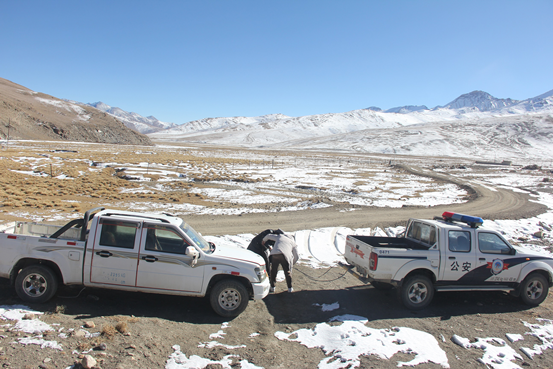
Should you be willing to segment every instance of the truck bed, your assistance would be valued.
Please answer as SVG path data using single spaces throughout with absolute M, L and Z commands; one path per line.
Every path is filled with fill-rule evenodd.
M 17 221 L 17 222 L 10 224 L 10 226 L 0 229 L 0 232 L 10 234 L 24 235 L 28 236 L 43 237 L 49 237 L 56 232 L 60 230 L 62 226 L 47 224 L 40 224 L 33 222 L 25 222 Z M 75 240 L 79 239 L 80 229 L 72 228 L 65 231 L 59 238 L 62 239 L 73 239 Z
M 424 245 L 412 240 L 406 238 L 388 237 L 367 236 L 355 235 L 348 236 L 354 238 L 371 246 L 377 248 L 393 248 L 404 249 L 427 250 L 428 246 Z

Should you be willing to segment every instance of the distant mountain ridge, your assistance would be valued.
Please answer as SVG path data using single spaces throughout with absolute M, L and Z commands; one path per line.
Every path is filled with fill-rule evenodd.
M 425 106 L 405 106 L 385 110 L 374 107 L 339 113 L 294 117 L 278 114 L 256 117 L 208 118 L 182 124 L 170 129 L 156 132 L 148 135 L 152 140 L 163 141 L 207 143 L 223 146 L 241 146 L 267 148 L 317 149 L 423 155 L 425 149 L 429 150 L 428 155 L 470 155 L 484 158 L 497 157 L 497 151 L 494 145 L 498 145 L 508 158 L 518 155 L 524 157 L 540 155 L 553 158 L 553 90 L 527 100 L 499 99 L 483 91 L 475 91 L 462 95 L 445 105 L 429 109 Z M 490 135 L 495 129 L 497 134 L 507 136 L 493 139 L 481 139 L 478 135 Z M 462 142 L 469 137 L 473 137 L 470 145 Z M 449 150 L 439 150 L 438 142 Z M 487 128 L 483 131 L 477 122 L 481 122 Z M 374 142 L 375 136 L 379 136 L 383 141 Z M 405 138 L 405 145 L 397 139 Z M 419 140 L 411 139 L 420 134 Z M 434 144 L 425 140 L 434 140 Z
M 256 117 L 232 117 L 206 118 L 177 125 L 160 121 L 152 116 L 146 117 L 101 103 L 84 104 L 58 98 L 30 90 L 0 77 L 0 116 L 9 123 L 0 124 L 0 139 L 5 139 L 9 132 L 10 138 L 42 140 L 46 139 L 125 144 L 152 145 L 151 138 L 159 142 L 201 143 L 222 146 L 299 150 L 316 150 L 382 154 L 395 154 L 425 156 L 453 156 L 490 159 L 504 159 L 553 160 L 553 90 L 525 100 L 499 99 L 483 91 L 474 91 L 460 96 L 447 104 L 430 109 L 423 105 L 417 106 L 409 105 L 384 110 L 373 107 L 338 113 L 293 117 L 282 114 L 272 114 Z M 150 132 L 145 136 L 139 131 Z
M 98 102 L 85 104 L 92 107 L 109 114 L 119 120 L 129 128 L 133 129 L 141 133 L 145 134 L 171 128 L 176 126 L 176 124 L 163 122 L 152 116 L 144 117 L 136 113 L 124 111 L 124 110 L 117 107 L 112 107 L 102 102 Z

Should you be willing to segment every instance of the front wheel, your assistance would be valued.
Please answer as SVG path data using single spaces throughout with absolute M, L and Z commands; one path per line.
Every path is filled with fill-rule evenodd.
M 406 279 L 399 290 L 401 300 L 405 307 L 412 310 L 419 310 L 424 308 L 431 303 L 434 293 L 434 288 L 430 279 L 422 275 L 415 275 Z
M 536 306 L 540 304 L 544 301 L 548 294 L 549 286 L 547 279 L 542 275 L 538 273 L 533 273 L 526 277 L 524 281 L 522 282 L 520 292 L 520 296 L 523 302 L 528 305 L 532 306 Z
M 50 268 L 40 265 L 32 265 L 21 270 L 17 276 L 15 282 L 15 289 L 17 294 L 23 301 L 31 303 L 42 303 L 47 301 L 54 296 L 58 287 L 58 282 L 56 276 Z
M 236 317 L 246 309 L 249 301 L 249 295 L 247 290 L 243 284 L 234 280 L 224 280 L 217 283 L 213 288 L 210 294 L 210 302 L 213 309 L 218 315 L 225 317 Z

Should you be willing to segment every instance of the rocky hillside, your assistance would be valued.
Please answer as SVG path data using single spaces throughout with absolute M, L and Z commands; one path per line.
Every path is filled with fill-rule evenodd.
M 7 80 L 0 78 L 0 139 L 6 139 L 9 133 L 9 139 L 59 140 L 103 143 L 153 145 L 148 137 L 129 128 L 110 115 L 89 106 L 80 105 L 53 97 L 42 93 L 36 92 Z

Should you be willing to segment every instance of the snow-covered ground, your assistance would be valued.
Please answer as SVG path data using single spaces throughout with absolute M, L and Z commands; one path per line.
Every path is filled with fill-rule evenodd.
M 525 335 L 532 336 L 538 339 L 540 343 L 532 346 L 523 346 L 518 354 L 508 343 L 526 339 L 523 335 L 505 332 L 505 337 L 480 337 L 473 340 L 455 335 L 447 338 L 443 336 L 435 337 L 426 332 L 406 327 L 391 327 L 384 329 L 371 328 L 367 318 L 353 315 L 340 315 L 332 318 L 327 322 L 321 322 L 311 329 L 305 328 L 289 333 L 279 331 L 275 332 L 276 339 L 296 342 L 309 348 L 321 350 L 328 356 L 319 363 L 319 368 L 330 369 L 357 367 L 361 356 L 375 355 L 384 360 L 392 360 L 393 355 L 400 352 L 415 355 L 410 362 L 396 362 L 397 366 L 415 366 L 419 364 L 429 362 L 437 364 L 444 368 L 450 368 L 447 355 L 440 343 L 448 340 L 468 350 L 483 350 L 480 362 L 492 368 L 503 369 L 522 368 L 515 363 L 525 355 L 530 359 L 553 348 L 553 320 L 537 318 L 532 322 L 521 321 L 521 325 L 527 328 Z M 0 310 L 0 327 L 26 333 L 26 335 L 9 344 L 16 345 L 36 345 L 43 349 L 63 350 L 63 342 L 70 330 L 58 325 L 49 325 L 38 319 L 43 313 L 22 305 L 1 305 Z M 188 357 L 179 345 L 172 345 L 174 351 L 167 359 L 165 369 L 193 369 L 204 368 L 211 364 L 219 364 L 223 368 L 232 368 L 233 357 L 240 359 L 239 349 L 248 345 L 225 345 L 224 340 L 227 330 L 232 329 L 232 325 L 225 321 L 218 331 L 209 335 L 204 342 L 198 342 L 198 347 L 209 348 L 222 347 L 228 350 L 236 350 L 236 354 L 226 356 L 220 360 L 213 360 L 194 355 Z M 239 368 L 248 369 L 262 368 L 242 359 Z M 259 336 L 259 332 L 253 332 L 244 338 L 244 342 L 250 342 Z M 87 337 L 95 336 L 81 327 L 82 334 Z M 45 340 L 44 333 L 48 331 L 50 333 Z M 333 308 L 338 308 L 340 303 L 335 303 Z M 67 368 L 76 368 L 77 364 Z
M 393 355 L 398 352 L 414 354 L 414 358 L 408 362 L 397 361 L 397 366 L 415 366 L 421 363 L 431 362 L 446 368 L 450 367 L 446 353 L 440 342 L 450 341 L 468 350 L 482 350 L 482 356 L 478 361 L 492 368 L 520 368 L 517 362 L 524 355 L 531 358 L 553 348 L 553 320 L 539 319 L 520 322 L 528 330 L 526 335 L 536 337 L 541 343 L 522 347 L 519 352 L 512 348 L 509 343 L 526 339 L 523 335 L 505 332 L 504 337 L 479 337 L 474 340 L 456 335 L 449 337 L 435 337 L 426 332 L 407 327 L 371 328 L 368 318 L 351 315 L 338 315 L 326 322 L 320 322 L 312 328 L 305 328 L 290 333 L 276 332 L 275 337 L 280 340 L 292 341 L 313 349 L 322 349 L 327 357 L 319 363 L 319 368 L 332 369 L 355 367 L 363 355 L 374 355 L 385 360 L 393 360 Z M 350 229 L 342 227 L 333 227 L 298 231 L 294 233 L 299 247 L 301 262 L 316 268 L 333 266 L 342 261 L 346 234 L 379 234 L 392 236 L 402 231 L 402 227 L 382 229 Z M 25 332 L 33 335 L 21 338 L 12 344 L 36 345 L 42 348 L 62 349 L 65 332 L 64 328 L 49 326 L 38 319 L 22 320 L 26 313 L 42 314 L 23 306 L 0 306 L 0 318 L 4 321 L 2 326 Z M 166 369 L 181 369 L 204 368 L 210 364 L 219 364 L 223 368 L 230 368 L 234 358 L 240 359 L 240 349 L 259 336 L 259 332 L 252 332 L 248 337 L 244 337 L 244 344 L 232 346 L 224 344 L 225 331 L 233 328 L 231 324 L 225 322 L 219 330 L 209 335 L 204 342 L 198 342 L 198 347 L 210 348 L 221 347 L 236 351 L 236 355 L 228 355 L 217 361 L 195 355 L 188 356 L 179 345 L 172 345 L 174 352 L 167 358 Z M 553 198 L 551 194 L 540 193 L 534 200 L 548 205 L 551 211 L 531 219 L 485 221 L 485 226 L 495 229 L 504 234 L 507 239 L 520 243 L 521 239 L 532 240 L 536 232 L 542 232 L 542 238 L 552 239 L 553 211 Z M 246 248 L 254 234 L 242 234 L 217 237 L 207 236 L 208 241 Z M 314 304 L 324 311 L 339 310 L 340 300 L 332 304 Z M 41 333 L 47 330 L 58 332 L 58 338 L 46 340 Z M 261 368 L 242 358 L 240 367 L 246 369 Z M 548 254 L 544 249 L 529 243 L 523 245 Z M 280 271 L 279 280 L 285 279 Z
M 245 174 L 260 181 L 247 183 L 221 181 L 216 185 L 226 185 L 225 190 L 217 191 L 214 187 L 194 190 L 216 201 L 235 202 L 244 206 L 221 209 L 196 206 L 187 210 L 197 213 L 226 214 L 245 212 L 252 203 L 279 202 L 285 210 L 302 209 L 296 198 L 298 186 L 309 196 L 315 197 L 323 191 L 325 196 L 344 203 L 393 207 L 405 204 L 429 206 L 463 201 L 466 192 L 446 184 L 437 184 L 407 174 L 400 177 L 382 167 L 377 170 L 370 165 L 347 165 L 342 162 L 330 162 L 311 171 L 301 167 L 294 171 L 291 165 L 279 167 L 268 160 L 269 164 L 254 168 L 249 164 L 221 167 L 219 174 L 229 173 L 234 176 Z M 451 341 L 468 350 L 482 350 L 481 362 L 493 368 L 519 368 L 515 361 L 523 355 L 531 358 L 553 348 L 553 320 L 540 319 L 519 323 L 528 330 L 526 334 L 537 337 L 541 343 L 516 351 L 508 343 L 523 340 L 525 336 L 504 332 L 504 337 L 480 337 L 475 341 L 455 335 L 451 337 L 435 337 L 426 332 L 406 327 L 372 328 L 366 316 L 339 315 L 326 322 L 320 322 L 312 328 L 304 328 L 291 333 L 275 332 L 276 339 L 296 342 L 307 347 L 324 351 L 327 357 L 318 364 L 320 368 L 345 368 L 357 365 L 361 355 L 375 355 L 382 359 L 393 360 L 392 356 L 398 352 L 416 354 L 411 362 L 398 362 L 397 366 L 413 366 L 420 363 L 431 362 L 446 368 L 450 365 L 441 342 Z M 491 188 L 503 186 L 520 191 L 524 188 L 532 189 L 535 201 L 548 205 L 549 211 L 531 219 L 484 221 L 484 225 L 502 233 L 509 241 L 545 253 L 549 252 L 534 242 L 537 238 L 549 240 L 553 237 L 553 194 L 539 191 L 545 175 L 538 173 L 534 175 L 510 168 L 496 171 L 484 176 L 470 168 L 447 171 L 468 181 L 476 181 Z M 344 259 L 345 239 L 348 234 L 395 235 L 402 231 L 401 227 L 382 229 L 351 229 L 342 227 L 294 231 L 300 254 L 300 263 L 316 268 L 333 266 Z M 63 348 L 64 328 L 46 325 L 38 319 L 26 320 L 21 319 L 30 309 L 24 306 L 0 306 L 0 316 L 3 326 L 31 334 L 12 344 L 35 345 L 45 348 L 58 349 Z M 234 356 L 240 357 L 239 349 L 258 336 L 257 331 L 244 338 L 244 345 L 230 346 L 224 343 L 225 331 L 233 328 L 231 324 L 226 323 L 197 345 L 207 348 L 221 346 L 238 353 L 216 361 L 196 356 L 187 356 L 180 346 L 169 343 L 174 351 L 167 359 L 166 369 L 203 368 L 210 364 L 217 364 L 229 369 Z M 163 178 L 180 178 L 185 182 L 199 168 L 188 168 L 184 163 L 173 167 L 144 163 L 138 164 L 110 163 L 115 166 L 126 166 L 128 174 L 137 176 L 145 191 L 151 190 L 144 175 L 145 171 L 161 175 L 158 188 L 163 189 Z M 206 236 L 209 241 L 246 248 L 254 234 Z M 147 210 L 187 212 L 185 208 L 176 208 L 187 204 L 173 205 L 160 209 L 146 203 Z M 340 300 L 332 304 L 318 304 L 323 312 L 339 309 Z M 42 334 L 45 330 L 56 331 L 59 336 L 54 340 L 45 340 Z M 245 360 L 240 360 L 241 368 L 260 368 Z M 36 160 L 41 166 L 43 159 L 19 158 L 23 161 Z M 309 206 L 324 206 L 324 202 L 311 202 Z M 54 212 L 48 220 L 56 219 L 59 214 Z M 204 168 L 207 173 L 215 168 Z M 31 171 L 28 175 L 41 175 Z M 90 170 L 101 170 L 96 166 Z

